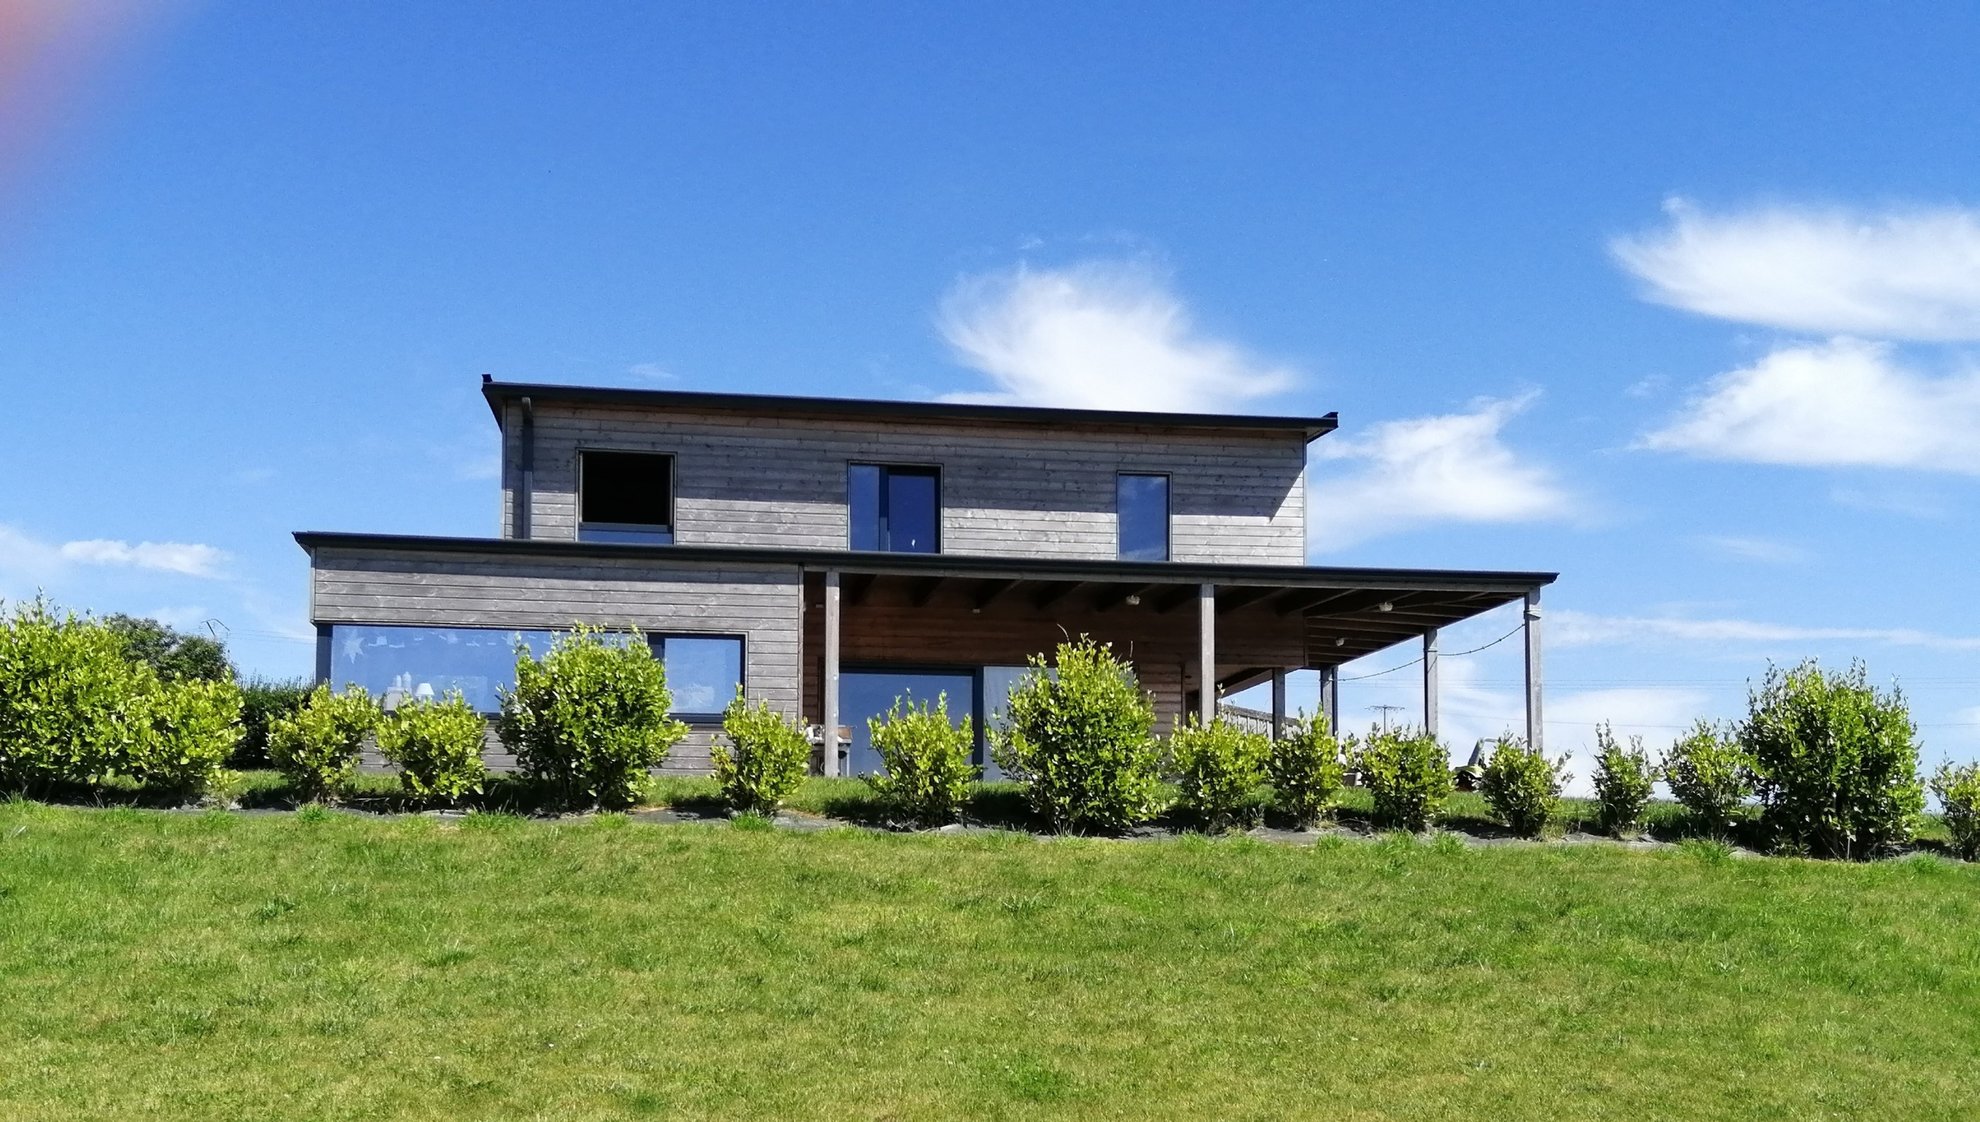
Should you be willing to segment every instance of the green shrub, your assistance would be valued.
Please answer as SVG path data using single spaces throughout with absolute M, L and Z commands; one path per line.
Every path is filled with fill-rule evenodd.
M 115 769 L 130 731 L 126 722 L 135 697 L 146 690 L 145 674 L 126 658 L 124 644 L 104 626 L 68 613 L 58 614 L 43 598 L 17 605 L 0 620 L 0 791 L 40 790 L 54 784 L 96 782 Z
M 886 769 L 883 773 L 864 777 L 890 815 L 925 827 L 954 821 L 980 771 L 970 760 L 975 740 L 972 720 L 966 716 L 959 726 L 952 724 L 946 706 L 946 695 L 941 695 L 932 709 L 926 703 L 905 705 L 898 698 L 884 718 L 870 718 L 868 724 L 870 738 Z
M 718 746 L 711 754 L 715 775 L 725 801 L 733 811 L 741 814 L 770 815 L 803 784 L 809 770 L 811 747 L 801 724 L 771 709 L 766 701 L 750 706 L 739 691 L 724 713 L 723 736 L 730 744 L 726 750 Z
M 1752 792 L 1752 778 L 1748 757 L 1736 741 L 1712 723 L 1701 719 L 1674 744 L 1661 770 L 1674 798 L 1689 811 L 1694 822 L 1714 838 L 1728 837 L 1735 814 Z
M 300 709 L 290 716 L 277 718 L 271 724 L 268 753 L 274 765 L 286 777 L 299 801 L 318 801 L 342 793 L 353 778 L 365 738 L 375 731 L 381 718 L 375 702 L 362 687 L 353 686 L 338 695 L 327 684 L 316 686 Z
M 1771 667 L 1762 685 L 1749 696 L 1749 715 L 1737 734 L 1750 762 L 1762 808 L 1762 824 L 1775 847 L 1845 858 L 1861 858 L 1887 853 L 1909 842 L 1924 803 L 1916 731 L 1901 693 L 1894 689 L 1887 693 L 1870 686 L 1863 664 L 1854 664 L 1847 672 L 1827 673 L 1811 660 L 1789 671 Z
M 1565 776 L 1561 769 L 1564 761 L 1550 761 L 1539 751 L 1510 736 L 1501 736 L 1495 743 L 1491 754 L 1480 773 L 1479 788 L 1492 812 L 1518 835 L 1537 839 L 1558 816 L 1560 794 Z
M 149 686 L 133 698 L 131 720 L 118 770 L 143 785 L 190 798 L 207 793 L 238 742 L 242 701 L 240 688 L 230 679 L 208 680 L 193 678 L 159 682 L 145 668 L 143 676 Z
M 1632 736 L 1626 749 L 1616 738 L 1607 723 L 1597 727 L 1598 752 L 1593 782 L 1597 804 L 1597 818 L 1600 829 L 1611 836 L 1624 837 L 1639 834 L 1657 774 L 1639 736 Z
M 268 755 L 268 739 L 270 724 L 277 718 L 293 715 L 309 697 L 313 685 L 304 679 L 273 680 L 253 678 L 242 685 L 241 733 L 229 763 L 230 768 L 249 769 L 271 766 Z
M 1054 830 L 1122 830 L 1149 818 L 1161 807 L 1160 748 L 1153 736 L 1154 710 L 1152 698 L 1140 688 L 1128 663 L 1115 657 L 1110 646 L 1084 638 L 1058 645 L 1051 668 L 1042 655 L 1031 658 L 1033 671 L 1012 688 L 1007 704 L 1007 726 L 995 745 L 996 760 L 1006 775 L 1022 784 L 1032 808 Z
M 637 630 L 626 637 L 581 624 L 556 639 L 540 662 L 519 647 L 515 689 L 503 692 L 500 734 L 525 774 L 548 783 L 565 806 L 598 805 L 610 808 L 632 805 L 649 771 L 662 763 L 670 750 L 687 732 L 686 726 L 670 717 L 671 701 L 663 668 Z
M 1272 741 L 1264 734 L 1246 730 L 1219 718 L 1205 726 L 1194 713 L 1169 737 L 1168 752 L 1170 772 L 1179 790 L 1179 804 L 1205 831 L 1216 831 L 1248 823 L 1256 810 L 1251 793 L 1264 782 Z
M 1453 789 L 1448 751 L 1435 738 L 1419 730 L 1397 729 L 1393 730 L 1373 729 L 1354 756 L 1355 765 L 1371 795 L 1377 822 L 1385 826 L 1413 831 L 1423 831 L 1434 821 Z
M 1282 737 L 1272 743 L 1267 763 L 1268 778 L 1273 788 L 1275 805 L 1301 828 L 1308 828 L 1323 820 L 1344 782 L 1343 747 L 1332 732 L 1325 717 L 1321 714 L 1295 722 Z
M 1949 763 L 1941 765 L 1933 777 L 1931 789 L 1942 805 L 1942 815 L 1956 853 L 1965 860 L 1980 860 L 1980 763 L 1955 767 Z
M 487 774 L 482 758 L 487 724 L 456 689 L 438 701 L 409 701 L 384 718 L 376 733 L 377 745 L 384 758 L 399 768 L 401 782 L 406 791 L 415 797 L 455 803 L 467 795 L 480 793 Z

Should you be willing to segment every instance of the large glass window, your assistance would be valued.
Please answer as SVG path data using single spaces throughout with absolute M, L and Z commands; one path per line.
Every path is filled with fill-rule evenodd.
M 743 639 L 737 636 L 666 635 L 653 637 L 651 641 L 655 654 L 663 661 L 675 716 L 685 719 L 718 719 L 743 682 Z
M 851 549 L 859 550 L 920 553 L 939 553 L 940 501 L 939 470 L 933 467 L 914 467 L 854 463 L 849 469 L 848 492 Z
M 659 454 L 600 451 L 580 452 L 579 479 L 579 541 L 667 544 L 673 541 L 672 494 L 672 457 Z
M 479 713 L 499 712 L 500 690 L 513 687 L 518 644 L 538 658 L 549 650 L 553 634 L 546 630 L 512 630 L 391 626 L 337 625 L 332 628 L 331 685 L 338 690 L 357 685 L 392 707 L 405 700 L 442 697 L 457 689 Z
M 872 669 L 844 671 L 840 679 L 840 720 L 851 729 L 847 775 L 876 774 L 884 770 L 879 754 L 872 748 L 868 719 L 885 717 L 898 700 L 902 705 L 926 703 L 932 706 L 945 696 L 947 712 L 952 723 L 959 726 L 964 719 L 976 720 L 977 674 L 968 670 Z
M 1119 559 L 1135 561 L 1166 561 L 1170 559 L 1170 511 L 1169 476 L 1160 474 L 1121 473 L 1117 478 L 1117 534 Z
M 392 708 L 407 700 L 443 697 L 457 689 L 477 711 L 489 715 L 500 711 L 501 691 L 513 688 L 519 646 L 538 659 L 548 652 L 557 633 L 550 631 L 336 624 L 331 630 L 331 685 L 338 690 L 359 685 Z M 674 635 L 649 636 L 652 653 L 664 663 L 675 715 L 684 719 L 718 718 L 744 680 L 743 637 L 737 636 Z

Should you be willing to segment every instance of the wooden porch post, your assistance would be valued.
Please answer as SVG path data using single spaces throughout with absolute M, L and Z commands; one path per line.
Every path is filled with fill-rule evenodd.
M 1431 628 L 1423 636 L 1423 697 L 1424 729 L 1433 739 L 1439 734 L 1439 629 Z
M 824 575 L 824 660 L 822 690 L 823 721 L 821 774 L 828 777 L 838 775 L 839 733 L 841 590 L 840 572 L 829 569 Z
M 1527 592 L 1524 600 L 1523 625 L 1525 643 L 1526 737 L 1528 746 L 1536 751 L 1543 749 L 1541 618 L 1540 589 L 1536 587 Z
M 1216 718 L 1218 704 L 1215 653 L 1216 590 L 1214 584 L 1204 583 L 1199 586 L 1199 670 L 1200 692 L 1199 717 L 1202 724 L 1208 725 Z
M 1319 668 L 1320 682 L 1320 708 L 1327 721 L 1329 730 L 1338 736 L 1340 732 L 1338 687 L 1339 679 L 1339 666 L 1327 666 Z
M 1285 733 L 1287 702 L 1286 673 L 1285 669 L 1273 669 L 1271 681 L 1271 708 L 1272 736 L 1274 740 L 1282 739 Z

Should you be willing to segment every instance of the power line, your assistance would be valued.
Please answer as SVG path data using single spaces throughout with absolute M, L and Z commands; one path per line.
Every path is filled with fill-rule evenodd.
M 1496 639 L 1477 647 L 1467 650 L 1442 654 L 1440 657 L 1447 658 L 1461 657 L 1477 653 L 1490 648 L 1520 632 L 1523 628 L 1523 623 Z M 1423 655 L 1416 658 L 1382 671 L 1338 679 L 1343 683 L 1365 680 L 1390 674 L 1423 662 Z

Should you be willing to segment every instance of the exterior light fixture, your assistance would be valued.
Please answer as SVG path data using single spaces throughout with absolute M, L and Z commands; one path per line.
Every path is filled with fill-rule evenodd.
M 1393 611 L 1394 607 L 1393 603 L 1389 601 L 1383 601 L 1378 606 L 1378 611 L 1386 613 Z
M 1125 603 L 1130 606 L 1139 606 L 1141 602 L 1141 597 L 1137 594 L 1130 594 L 1125 599 Z
M 1337 648 L 1345 646 L 1345 637 L 1338 637 L 1334 640 L 1334 644 Z

